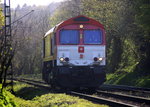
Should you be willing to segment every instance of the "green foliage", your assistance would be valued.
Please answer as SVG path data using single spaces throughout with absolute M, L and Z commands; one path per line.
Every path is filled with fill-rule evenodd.
M 11 96 L 10 92 L 9 92 L 5 90 L 2 91 L 4 92 L 0 92 L 0 107 L 16 107 L 17 105 L 16 104 L 10 96 Z M 1 85 L 0 83 L 0 87 L 1 89 Z
M 18 83 L 20 82 L 15 82 L 14 89 L 16 96 L 13 95 L 9 92 L 4 90 L 3 93 L 0 93 L 0 107 L 50 107 L 48 106 L 53 107 L 107 107 L 106 105 L 102 105 L 94 104 L 86 100 L 64 94 L 62 93 L 63 94 L 58 93 L 54 93 L 49 90 L 41 88 L 34 87 L 26 84 Z
M 115 72 L 133 72 L 136 68 L 136 66 L 140 63 L 138 62 L 140 59 L 137 52 L 136 47 L 133 40 L 128 38 L 127 40 L 126 38 L 123 42 L 123 50 L 122 48 L 123 51 L 121 57 L 121 61 L 118 66 L 119 66 L 119 69 Z
M 18 6 L 16 9 L 12 9 L 12 22 L 23 16 L 28 13 L 32 10 L 36 10 L 35 11 L 13 24 L 12 29 L 13 41 L 13 45 L 16 50 L 13 62 L 13 66 L 15 73 L 13 73 L 18 75 L 25 74 L 36 74 L 41 73 L 42 69 L 42 39 L 44 35 L 49 28 L 50 24 L 49 23 L 49 18 L 52 7 L 57 6 L 54 4 L 50 4 L 50 6 L 29 6 L 25 5 L 22 7 Z
M 117 85 L 115 84 L 122 85 L 126 85 L 139 87 L 143 87 L 150 88 L 150 76 L 149 75 L 145 76 L 140 76 L 142 75 L 138 72 L 130 72 L 128 73 L 123 73 L 125 74 L 121 73 L 122 74 L 117 73 L 113 74 L 109 74 L 107 75 L 107 79 L 106 84 L 114 84 Z
M 150 61 L 150 17 L 149 19 L 150 15 L 150 4 L 149 0 L 136 0 L 137 2 L 135 8 L 136 12 L 137 12 L 135 16 L 135 21 L 136 25 L 140 27 L 140 29 L 144 32 L 139 36 L 140 40 L 140 52 L 139 50 L 140 54 L 141 60 L 139 65 L 141 69 L 142 67 L 147 76 L 148 73 L 149 75 L 150 66 L 149 68 L 150 63 L 149 59 Z
M 16 91 L 15 95 L 26 100 L 32 100 L 34 97 L 43 95 L 49 93 L 49 90 L 48 90 L 41 88 L 36 87 L 25 84 L 20 83 L 16 83 L 15 87 L 14 88 L 15 93 Z
M 2 8 L 0 8 L 0 30 L 3 25 L 4 27 L 4 16 L 2 10 Z M 1 3 L 1 0 L 0 1 Z
M 60 6 L 59 4 L 59 9 L 58 7 L 54 13 L 53 13 L 52 17 L 50 17 L 51 28 L 52 27 L 53 27 L 57 24 L 72 17 L 79 15 L 82 13 L 81 8 L 81 0 L 70 0 L 72 1 L 67 0 L 69 1 L 64 1 Z
M 137 2 L 137 7 L 136 5 L 137 13 L 136 18 L 137 22 L 139 25 L 140 26 L 143 28 L 146 33 L 150 33 L 150 4 L 149 0 L 136 0 Z
M 16 83 L 14 86 L 14 90 L 16 94 L 19 97 L 11 96 L 16 103 L 18 107 L 50 107 L 48 106 L 53 107 L 107 107 L 106 105 L 102 105 L 94 104 L 86 100 L 81 99 L 77 97 L 70 96 L 62 93 L 63 94 L 52 92 L 49 90 L 41 88 L 34 87 L 26 84 Z

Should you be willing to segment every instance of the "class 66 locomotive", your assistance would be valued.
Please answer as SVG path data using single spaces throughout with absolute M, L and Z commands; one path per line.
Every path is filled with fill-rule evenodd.
M 65 88 L 78 88 L 82 87 L 89 88 L 98 88 L 101 84 L 105 82 L 106 78 L 105 68 L 106 62 L 106 51 L 105 32 L 104 28 L 102 24 L 95 20 L 82 15 L 75 17 L 62 22 L 55 26 L 46 33 L 43 39 L 43 67 L 42 76 L 44 81 L 45 81 L 53 87 L 57 86 Z

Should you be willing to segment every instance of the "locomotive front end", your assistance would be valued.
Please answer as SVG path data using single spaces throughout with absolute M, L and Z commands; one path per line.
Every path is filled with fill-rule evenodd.
M 53 28 L 47 32 L 44 38 L 44 47 L 43 51 L 44 55 L 43 70 L 43 79 L 52 86 L 58 86 L 68 88 L 77 88 L 81 87 L 92 88 L 98 88 L 106 79 L 105 67 L 106 63 L 106 50 L 105 33 L 104 26 L 97 21 L 93 19 L 89 18 L 85 16 L 78 16 L 73 18 L 72 18 L 65 21 L 57 25 Z
M 99 26 L 92 24 L 80 22 L 80 23 L 68 25 L 61 27 L 56 34 L 57 36 L 57 64 L 59 72 L 59 82 L 61 86 L 68 87 L 68 86 L 73 87 L 97 87 L 102 84 L 105 80 L 105 67 L 106 63 L 105 48 L 105 33 L 103 28 Z

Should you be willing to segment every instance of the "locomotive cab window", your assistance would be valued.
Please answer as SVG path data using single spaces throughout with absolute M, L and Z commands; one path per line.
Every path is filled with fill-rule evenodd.
M 101 44 L 102 42 L 102 31 L 99 29 L 95 30 L 84 30 L 84 44 Z
M 77 30 L 61 30 L 60 33 L 60 44 L 78 44 L 79 42 L 79 31 Z

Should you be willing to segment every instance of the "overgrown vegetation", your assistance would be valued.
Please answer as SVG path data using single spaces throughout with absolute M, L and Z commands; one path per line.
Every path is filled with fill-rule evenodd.
M 4 95 L 0 94 L 0 101 L 2 101 L 1 105 L 0 106 L 3 105 L 2 107 L 6 107 L 4 106 L 11 107 L 107 107 L 106 105 L 102 105 L 94 104 L 86 100 L 64 94 L 52 92 L 49 90 L 48 90 L 41 88 L 35 87 L 25 84 L 19 83 L 17 82 L 14 86 L 14 90 L 16 94 L 16 96 L 13 95 L 8 92 L 7 92 L 3 94 Z M 7 99 L 6 97 L 7 95 Z M 1 97 L 2 96 L 4 97 Z
M 9 97 L 14 95 L 11 94 L 11 93 L 5 90 L 2 91 L 4 92 L 0 92 L 0 107 L 15 107 L 16 105 L 15 101 Z M 0 83 L 0 89 L 2 87 Z
M 149 75 L 145 76 L 140 76 L 142 75 L 136 72 L 129 72 L 131 73 L 126 73 L 122 74 L 124 73 L 118 74 L 114 73 L 116 74 L 108 74 L 107 77 L 107 81 L 104 83 L 108 84 L 121 85 L 125 85 L 132 86 L 141 87 L 150 88 L 150 84 L 149 86 L 150 82 L 150 76 Z
M 2 8 L 0 6 L 0 30 L 4 24 L 4 19 L 2 11 Z M 1 0 L 0 1 L 1 3 Z

